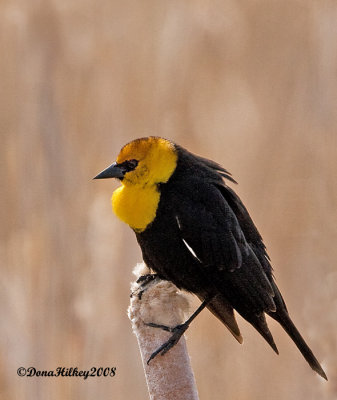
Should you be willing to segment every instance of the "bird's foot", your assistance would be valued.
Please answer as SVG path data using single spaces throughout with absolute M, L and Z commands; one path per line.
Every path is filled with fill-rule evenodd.
M 154 352 L 151 355 L 147 362 L 147 364 L 159 354 L 163 355 L 162 356 L 166 353 L 173 347 L 177 344 L 181 337 L 190 325 L 188 323 L 184 323 L 176 326 L 172 328 L 167 326 L 153 323 L 145 323 L 145 325 L 156 328 L 159 328 L 169 332 L 173 333 L 171 337 L 162 345 Z
M 135 295 L 137 295 L 140 301 L 143 294 L 147 289 L 148 284 L 158 278 L 159 279 L 157 274 L 146 274 L 141 276 L 137 279 L 136 283 L 140 284 L 138 288 L 133 292 L 131 293 L 130 297 L 132 297 Z

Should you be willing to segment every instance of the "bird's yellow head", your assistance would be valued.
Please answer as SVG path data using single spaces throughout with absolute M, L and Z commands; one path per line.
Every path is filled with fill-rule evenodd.
M 135 140 L 125 145 L 121 150 L 117 158 L 116 162 L 97 175 L 94 179 L 113 178 L 119 178 L 124 186 L 133 185 L 149 186 L 167 182 L 177 166 L 177 154 L 174 144 L 168 140 L 158 137 L 147 137 Z
M 121 150 L 115 163 L 114 163 L 95 177 L 95 179 L 112 178 L 117 178 L 121 180 L 122 186 L 113 192 L 112 203 L 113 209 L 117 216 L 138 232 L 145 230 L 149 223 L 153 221 L 155 217 L 160 198 L 160 194 L 158 190 L 158 184 L 167 182 L 175 170 L 178 156 L 174 144 L 168 140 L 158 137 L 148 137 L 137 139 L 125 145 Z
M 173 143 L 165 139 L 157 137 L 148 137 L 146 138 L 137 139 L 125 145 L 121 150 L 116 160 L 118 165 L 126 166 L 126 171 L 123 178 L 122 183 L 126 185 L 134 184 L 145 185 L 149 185 L 167 182 L 175 169 L 177 161 L 177 154 Z

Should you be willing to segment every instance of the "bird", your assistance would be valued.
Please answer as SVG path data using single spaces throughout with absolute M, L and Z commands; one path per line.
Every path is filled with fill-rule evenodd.
M 152 323 L 148 325 L 172 332 L 172 336 L 152 354 L 148 362 L 159 354 L 163 355 L 175 345 L 197 315 L 206 308 L 225 325 L 238 342 L 242 343 L 243 339 L 235 318 L 234 310 L 257 330 L 278 355 L 278 350 L 267 324 L 266 315 L 277 321 L 288 334 L 313 370 L 327 381 L 327 376 L 318 361 L 290 318 L 285 302 L 276 284 L 270 259 L 261 236 L 242 201 L 228 183 L 237 183 L 229 172 L 216 162 L 194 154 L 172 141 L 158 136 L 150 136 L 136 139 L 122 147 L 115 162 L 98 174 L 94 179 L 117 178 L 121 184 L 113 193 L 111 200 L 114 213 L 134 231 L 145 263 L 158 278 L 172 282 L 180 289 L 196 295 L 201 301 L 201 305 L 186 322 L 173 328 Z

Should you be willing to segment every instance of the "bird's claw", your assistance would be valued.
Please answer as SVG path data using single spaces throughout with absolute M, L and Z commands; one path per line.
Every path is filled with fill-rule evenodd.
M 172 328 L 168 326 L 154 323 L 149 322 L 151 323 L 143 323 L 147 326 L 155 328 L 159 328 L 166 331 L 170 332 L 174 332 L 180 325 L 177 326 Z
M 147 364 L 159 354 L 163 355 L 165 354 L 173 347 L 177 344 L 181 337 L 187 329 L 189 325 L 187 324 L 181 324 L 176 326 L 172 328 L 167 326 L 153 323 L 145 323 L 145 325 L 156 328 L 159 328 L 169 332 L 173 333 L 171 337 L 162 345 L 154 352 L 151 355 L 147 362 Z
M 142 275 L 137 279 L 136 283 L 141 283 L 141 286 L 148 284 L 151 281 L 155 279 L 158 275 L 156 274 L 144 274 L 146 275 Z
M 149 283 L 155 280 L 159 276 L 156 274 L 146 274 L 141 276 L 137 279 L 136 283 L 140 284 L 140 286 L 135 291 L 130 294 L 130 297 L 132 297 L 137 294 L 137 295 L 140 301 L 141 299 L 143 294 L 146 290 Z

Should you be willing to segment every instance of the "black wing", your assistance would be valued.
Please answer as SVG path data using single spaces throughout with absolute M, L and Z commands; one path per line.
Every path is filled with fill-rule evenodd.
M 274 290 L 257 256 L 247 240 L 235 214 L 218 188 L 214 185 L 196 178 L 190 180 L 188 190 L 182 185 L 177 187 L 176 198 L 176 220 L 181 233 L 181 237 L 192 250 L 203 265 L 219 290 L 228 294 L 229 301 L 233 301 L 233 305 L 239 312 L 250 311 L 260 312 L 267 311 L 275 311 L 275 305 L 273 300 Z
M 271 334 L 266 323 L 264 312 L 273 312 L 277 310 L 274 301 L 273 279 L 269 278 L 254 250 L 253 244 L 248 241 L 233 210 L 216 185 L 196 177 L 190 180 L 188 187 L 175 183 L 176 192 L 174 194 L 176 200 L 175 205 L 176 221 L 181 234 L 181 238 L 192 253 L 205 269 L 205 273 L 228 303 L 258 330 L 276 352 L 278 352 Z M 256 242 L 257 247 L 261 248 L 261 257 L 264 247 Z

